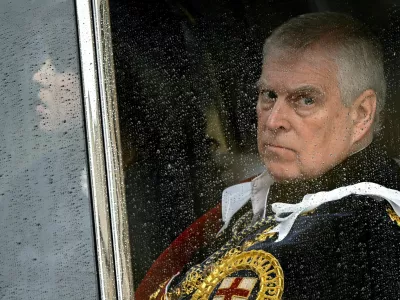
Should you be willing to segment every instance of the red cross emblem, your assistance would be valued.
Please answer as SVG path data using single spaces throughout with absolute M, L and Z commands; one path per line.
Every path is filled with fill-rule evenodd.
M 223 280 L 216 293 L 213 300 L 239 300 L 248 299 L 257 281 L 257 278 L 249 277 L 241 278 L 243 277 L 228 277 Z

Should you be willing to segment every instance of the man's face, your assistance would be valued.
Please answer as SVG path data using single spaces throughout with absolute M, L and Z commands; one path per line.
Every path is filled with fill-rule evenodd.
M 39 128 L 46 131 L 51 131 L 58 132 L 62 130 L 67 130 L 70 126 L 75 124 L 74 120 L 79 116 L 80 100 L 78 75 L 71 72 L 65 72 L 61 73 L 57 72 L 51 60 L 52 59 L 47 59 L 40 69 L 34 74 L 32 79 L 41 86 L 38 96 L 43 104 L 37 105 L 36 110 L 41 119 L 39 124 Z
M 258 149 L 266 168 L 276 181 L 314 178 L 324 173 L 347 157 L 350 153 L 353 126 L 349 114 L 349 108 L 345 107 L 341 100 L 337 76 L 337 67 L 334 61 L 318 46 L 314 46 L 300 54 L 294 56 L 287 53 L 276 51 L 269 56 L 262 69 L 262 73 L 258 83 L 259 93 L 257 106 L 258 124 Z

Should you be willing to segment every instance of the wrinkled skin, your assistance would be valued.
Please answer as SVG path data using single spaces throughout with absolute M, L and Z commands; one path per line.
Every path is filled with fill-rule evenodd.
M 258 83 L 259 94 L 257 106 L 258 124 L 258 149 L 261 157 L 267 169 L 277 182 L 283 182 L 287 180 L 307 179 L 317 177 L 333 167 L 357 150 L 357 143 L 370 132 L 371 119 L 373 115 L 369 117 L 367 126 L 360 130 L 360 126 L 364 107 L 359 108 L 359 103 L 364 103 L 362 99 L 347 107 L 343 104 L 338 83 L 336 64 L 326 51 L 317 46 L 313 46 L 303 52 L 294 56 L 280 51 L 276 51 L 268 57 L 262 68 L 262 73 Z M 367 113 L 375 114 L 374 99 L 368 102 L 371 107 Z M 369 94 L 373 98 L 373 91 L 369 90 Z

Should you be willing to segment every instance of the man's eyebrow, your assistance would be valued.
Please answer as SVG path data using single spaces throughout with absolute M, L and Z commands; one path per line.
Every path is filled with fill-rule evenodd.
M 264 89 L 267 88 L 267 85 L 264 80 L 260 79 L 256 82 L 255 86 L 256 88 L 256 89 L 260 90 L 264 88 Z
M 324 94 L 322 90 L 318 87 L 311 85 L 303 85 L 305 86 L 301 86 L 290 91 L 290 94 L 296 94 L 307 93 L 311 93 L 323 95 Z
M 289 90 L 288 94 L 297 95 L 295 94 L 310 93 L 320 95 L 324 95 L 324 93 L 322 89 L 316 86 L 312 85 L 304 85 L 298 87 L 291 90 Z M 260 91 L 261 90 L 265 89 L 266 90 L 273 90 L 273 88 L 269 87 L 265 80 L 259 79 L 256 83 L 256 89 Z

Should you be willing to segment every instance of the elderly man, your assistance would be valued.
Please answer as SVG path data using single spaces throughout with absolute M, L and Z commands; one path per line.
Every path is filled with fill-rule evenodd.
M 223 192 L 222 217 L 225 223 L 219 235 L 229 235 L 229 240 L 204 261 L 170 280 L 165 293 L 171 299 L 367 299 L 399 299 L 400 295 L 400 191 L 400 167 L 373 143 L 373 137 L 380 127 L 379 116 L 384 106 L 386 85 L 384 77 L 382 51 L 378 41 L 363 25 L 349 16 L 336 13 L 316 13 L 303 15 L 290 20 L 274 31 L 264 44 L 262 73 L 257 85 L 259 92 L 257 107 L 258 123 L 258 149 L 267 171 L 249 182 L 230 187 Z

